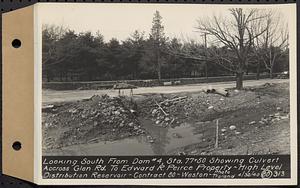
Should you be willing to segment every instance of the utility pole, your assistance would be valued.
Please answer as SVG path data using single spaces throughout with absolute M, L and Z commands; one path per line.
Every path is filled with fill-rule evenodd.
M 204 39 L 205 51 L 205 72 L 206 80 L 208 83 L 208 62 L 206 61 L 208 61 L 207 46 L 207 34 L 205 31 L 204 35 Z

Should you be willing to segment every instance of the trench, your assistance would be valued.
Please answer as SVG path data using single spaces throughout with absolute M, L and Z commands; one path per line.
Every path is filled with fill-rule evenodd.
M 154 124 L 151 120 L 145 119 L 140 119 L 142 127 L 146 130 L 147 134 L 143 135 L 135 136 L 113 141 L 99 141 L 96 143 L 90 143 L 67 146 L 60 149 L 57 149 L 46 152 L 44 155 L 70 155 L 74 156 L 87 155 L 93 156 L 106 155 L 121 155 L 125 156 L 146 155 L 166 155 L 170 152 L 179 148 L 195 144 L 202 142 L 203 133 L 199 132 L 197 128 L 195 123 L 191 122 L 187 123 L 183 123 L 178 126 L 174 128 L 168 127 L 161 127 Z

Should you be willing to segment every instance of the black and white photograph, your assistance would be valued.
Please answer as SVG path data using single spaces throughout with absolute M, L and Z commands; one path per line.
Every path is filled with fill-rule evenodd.
M 49 6 L 43 10 L 42 27 L 42 156 L 171 156 L 234 155 L 289 155 L 291 151 L 291 126 L 297 126 L 291 124 L 290 98 L 291 74 L 291 59 L 289 12 L 279 6 L 198 5 L 160 4 L 128 4 L 124 5 L 90 4 L 80 7 L 75 4 L 67 4 L 63 6 Z M 55 10 L 55 14 L 47 17 L 47 13 Z

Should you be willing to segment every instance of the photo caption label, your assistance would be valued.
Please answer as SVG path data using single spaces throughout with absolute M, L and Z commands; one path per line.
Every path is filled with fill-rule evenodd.
M 149 179 L 156 178 L 160 179 L 185 178 L 211 178 L 224 179 L 247 178 L 290 178 L 290 155 L 279 155 L 275 156 L 267 155 L 263 155 L 259 156 L 140 156 L 136 157 L 130 156 L 120 156 L 116 157 L 108 156 L 43 156 L 42 173 L 44 179 Z

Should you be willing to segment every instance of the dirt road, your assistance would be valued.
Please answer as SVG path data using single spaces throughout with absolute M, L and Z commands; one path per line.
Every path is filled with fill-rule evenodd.
M 106 94 L 110 96 L 118 96 L 118 90 L 69 90 L 63 91 L 47 90 L 43 90 L 43 104 L 48 104 L 58 102 L 74 101 L 84 99 L 90 98 L 91 96 L 96 95 Z M 148 87 L 144 87 L 138 88 L 133 91 L 134 95 L 152 93 L 166 93 L 164 94 L 170 93 L 191 92 L 195 92 L 200 91 L 204 89 L 211 88 L 231 88 L 235 87 L 235 82 L 229 81 L 231 82 L 223 82 L 204 84 L 206 83 L 186 85 L 176 86 L 170 86 Z M 244 81 L 244 86 L 256 86 L 261 85 L 265 83 L 285 83 L 289 81 L 288 79 L 264 79 L 260 80 L 250 80 Z M 121 95 L 130 95 L 130 90 L 123 90 Z

